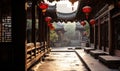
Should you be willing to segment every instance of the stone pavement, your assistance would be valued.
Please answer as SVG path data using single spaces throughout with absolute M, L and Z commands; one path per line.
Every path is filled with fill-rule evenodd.
M 97 59 L 96 59 L 89 54 L 87 53 L 82 49 L 80 50 L 75 50 L 78 55 L 83 61 L 87 66 L 88 67 L 90 71 L 120 71 L 117 69 L 111 69 L 106 66 L 103 64 Z
M 50 57 L 46 57 L 44 63 L 43 63 L 38 67 L 37 71 L 88 71 L 84 66 L 84 65 L 80 60 L 76 54 L 75 52 L 51 52 L 49 56 Z
M 52 49 L 52 53 L 51 51 L 48 57 L 46 57 L 44 62 L 40 62 L 35 66 L 33 67 L 33 71 L 120 71 L 118 70 L 110 69 L 101 63 L 96 59 L 95 59 L 87 53 L 82 50 L 84 49 L 74 49 L 74 47 L 70 47 L 62 48 L 63 47 L 59 48 Z

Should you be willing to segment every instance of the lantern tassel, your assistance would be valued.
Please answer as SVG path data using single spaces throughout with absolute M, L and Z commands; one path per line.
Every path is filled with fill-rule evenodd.
M 46 12 L 46 9 L 44 9 L 42 10 L 43 14 L 44 16 Z

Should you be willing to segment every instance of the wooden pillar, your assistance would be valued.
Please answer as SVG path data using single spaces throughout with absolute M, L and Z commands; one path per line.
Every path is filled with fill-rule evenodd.
M 110 11 L 109 13 L 108 16 L 109 21 L 108 19 L 108 41 L 109 53 L 110 55 L 114 55 L 114 51 L 113 44 L 115 44 L 111 42 L 115 41 L 113 39 L 113 28 L 112 30 L 113 27 L 111 19 Z
M 42 22 L 43 26 L 43 33 L 42 31 L 43 35 L 42 37 L 43 39 L 43 43 L 45 40 L 45 26 L 46 22 L 45 24 L 44 19 L 45 17 L 43 15 L 43 24 Z
M 45 16 L 45 15 L 42 14 L 44 13 L 41 13 L 42 17 L 41 15 L 42 19 L 41 17 L 42 22 L 41 20 L 42 24 L 41 22 L 42 26 L 41 24 L 42 30 L 42 34 L 41 32 L 42 38 L 41 36 L 42 44 L 42 52 L 45 53 L 45 25 L 44 27 L 45 23 L 45 18 L 44 20 Z M 44 62 L 44 55 L 42 59 Z
M 46 36 L 47 48 L 48 50 L 49 46 L 48 48 L 49 40 L 47 39 L 49 39 L 48 35 L 50 34 L 48 29 L 49 29 L 48 25 L 46 23 Z
M 97 44 L 98 40 L 97 42 L 98 37 L 97 39 L 98 34 L 97 36 L 98 29 L 97 26 L 99 25 L 94 25 L 94 48 L 97 49 Z M 96 24 L 97 24 L 97 23 L 96 22 Z
M 101 49 L 101 32 L 100 34 L 101 31 L 100 26 L 101 22 L 100 24 L 100 19 L 98 19 L 98 48 Z
M 46 34 L 47 34 L 46 30 L 47 32 L 46 27 L 47 23 L 45 21 L 45 15 L 43 18 L 43 35 L 44 33 L 43 37 L 44 47 L 44 52 L 46 52 L 46 47 L 45 42 L 46 44 L 46 37 L 47 39 Z
M 42 22 L 42 26 L 41 24 L 42 28 L 42 34 L 41 32 L 42 38 L 41 36 L 42 40 L 42 44 L 43 46 L 42 49 L 44 53 L 45 51 L 45 23 L 46 25 L 45 20 L 45 14 L 44 16 L 42 12 L 42 20 L 41 18 Z
M 90 25 L 90 43 L 94 43 L 94 27 L 93 29 L 92 25 Z
M 10 71 L 28 71 L 26 69 L 25 62 L 26 64 L 25 58 L 26 60 L 25 52 L 26 54 L 25 46 L 26 32 L 26 17 L 25 4 L 25 0 L 13 0 L 12 3 L 12 37 L 13 47 L 10 48 L 14 48 L 13 52 L 14 52 L 13 56 L 15 57 L 13 57 L 14 61 L 13 64 L 14 62 L 14 69 Z
M 50 30 L 48 26 L 48 48 L 50 48 Z
M 45 38 L 46 43 L 47 41 L 47 23 L 43 24 L 45 25 L 45 37 L 44 35 Z
M 36 30 L 35 26 L 36 22 L 35 13 L 35 9 L 36 1 L 34 0 L 32 2 L 32 41 L 34 44 L 34 46 L 36 42 L 35 35 Z
M 39 30 L 39 34 L 38 39 L 39 42 L 42 42 L 41 37 L 42 37 L 41 32 L 42 34 L 42 20 L 41 22 L 42 16 L 41 15 L 42 13 L 40 8 L 38 8 L 38 16 L 39 22 L 38 20 L 39 25 L 38 23 Z

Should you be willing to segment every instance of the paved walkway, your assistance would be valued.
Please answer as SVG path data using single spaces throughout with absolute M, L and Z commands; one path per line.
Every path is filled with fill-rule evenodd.
M 85 50 L 82 49 L 80 50 L 75 50 L 76 52 L 87 66 L 90 70 L 91 71 L 120 71 L 117 69 L 111 69 L 106 66 L 103 64 L 97 59 L 96 59 L 89 54 L 83 51 Z
M 83 64 L 79 59 L 75 52 L 51 52 L 49 57 L 46 57 L 45 62 L 44 60 L 44 64 L 43 62 L 38 68 L 37 71 L 87 71 L 87 70 L 84 66 Z
M 115 69 L 110 69 L 101 63 L 96 59 L 95 59 L 87 53 L 82 50 L 84 49 L 79 49 L 77 50 L 73 48 L 75 47 L 68 47 L 66 48 L 62 48 L 52 49 L 52 52 L 50 52 L 49 56 L 45 58 L 45 61 L 43 62 L 38 63 L 37 65 L 33 67 L 34 70 L 32 71 L 120 71 Z M 89 70 L 86 69 L 88 68 Z M 86 64 L 86 68 L 85 66 Z

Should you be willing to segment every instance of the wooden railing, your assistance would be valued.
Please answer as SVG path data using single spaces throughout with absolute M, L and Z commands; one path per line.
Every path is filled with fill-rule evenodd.
M 44 57 L 46 53 L 47 54 L 49 51 L 50 53 L 50 49 L 47 45 L 47 42 L 41 42 L 43 43 L 36 42 L 36 46 L 35 47 L 34 43 L 27 43 L 26 46 L 26 69 L 28 69 L 33 65 L 39 60 L 40 60 L 40 58 Z

